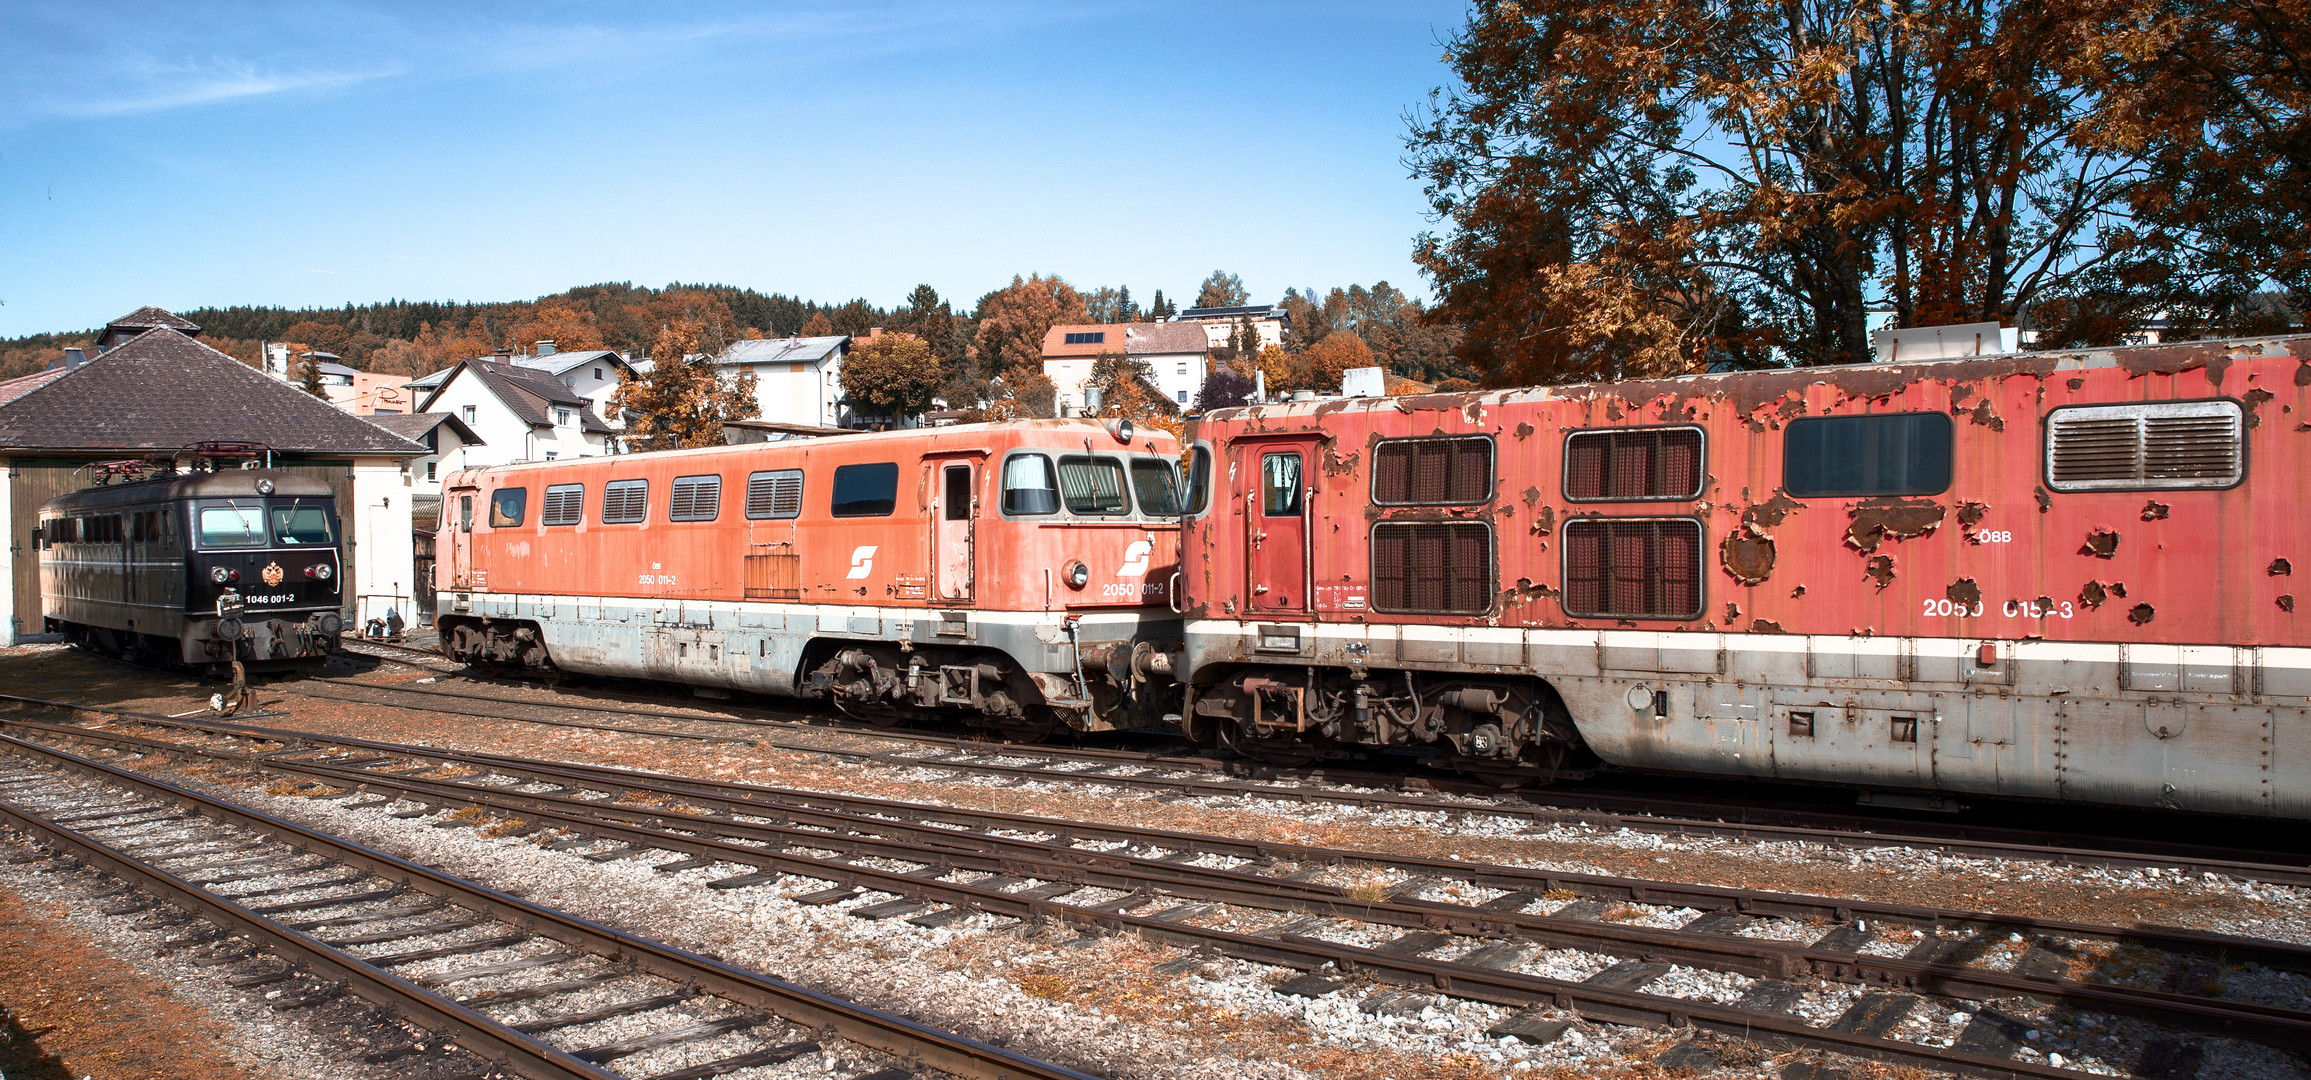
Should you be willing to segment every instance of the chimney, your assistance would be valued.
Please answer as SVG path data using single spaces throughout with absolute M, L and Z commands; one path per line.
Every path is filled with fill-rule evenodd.
M 67 371 L 80 367 L 89 361 L 81 347 L 70 347 L 65 350 L 65 361 L 64 366 Z
M 556 349 L 554 339 L 542 339 L 535 342 L 535 355 L 540 356 L 554 355 Z

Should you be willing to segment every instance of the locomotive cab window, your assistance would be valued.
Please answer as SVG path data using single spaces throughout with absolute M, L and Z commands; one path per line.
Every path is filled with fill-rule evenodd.
M 1056 477 L 1049 458 L 1040 454 L 1015 454 L 1004 461 L 1002 479 L 1002 510 L 1004 514 L 1030 516 L 1054 514 L 1058 511 L 1059 501 Z
M 1130 509 L 1124 489 L 1124 468 L 1112 458 L 1075 455 L 1059 459 L 1058 472 L 1063 501 L 1069 513 L 1087 516 L 1110 516 L 1128 513 Z
M 199 520 L 200 541 L 203 548 L 263 546 L 266 541 L 266 529 L 261 509 L 255 506 L 210 506 L 200 509 Z
M 1563 607 L 1574 617 L 1689 620 L 1700 617 L 1703 608 L 1701 523 L 1691 518 L 1648 519 L 1578 518 L 1566 523 L 1563 532 Z
M 619 523 L 638 523 L 647 519 L 648 481 L 641 479 L 611 481 L 605 485 L 600 519 L 604 524 Z
M 838 466 L 834 472 L 831 512 L 836 517 L 887 516 L 893 512 L 896 502 L 898 467 L 895 462 Z
M 1171 461 L 1160 458 L 1134 457 L 1130 465 L 1132 482 L 1141 513 L 1148 516 L 1179 517 L 1183 511 L 1180 497 L 1177 470 Z
M 274 537 L 279 544 L 286 546 L 326 545 L 333 542 L 333 533 L 326 510 L 319 506 L 292 503 L 288 505 L 275 505 L 270 508 Z
M 1947 490 L 1951 482 L 1954 432 L 1951 417 L 1940 413 L 1907 413 L 1880 415 L 1819 417 L 1791 420 L 1784 432 L 1784 489 L 1794 498 L 1914 495 L 1934 495 Z
M 541 522 L 545 526 L 566 526 L 580 524 L 583 515 L 584 487 L 581 483 L 546 486 Z
M 491 498 L 489 524 L 491 528 L 514 528 L 523 525 L 526 512 L 527 488 L 504 488 L 494 492 Z
M 1703 433 L 1699 428 L 1681 426 L 1576 432 L 1566 436 L 1563 487 L 1569 501 L 1691 500 L 1699 496 L 1703 481 Z
M 1480 504 L 1490 497 L 1493 489 L 1494 443 L 1490 436 L 1401 439 L 1382 441 L 1374 453 L 1372 496 L 1374 504 L 1393 506 L 1440 506 Z
M 942 517 L 946 520 L 963 521 L 971 519 L 973 509 L 972 468 L 968 465 L 951 465 L 943 469 Z
M 1261 465 L 1262 507 L 1265 516 L 1278 517 L 1296 517 L 1302 514 L 1302 456 L 1295 451 L 1263 454 Z
M 2244 478 L 2243 410 L 2235 400 L 2216 400 L 2058 408 L 2049 413 L 2046 430 L 2047 487 L 2054 491 L 2209 489 L 2231 488 Z
M 712 521 L 718 517 L 721 480 L 719 475 L 678 476 L 673 481 L 669 502 L 669 520 L 681 522 Z
M 801 512 L 804 476 L 800 469 L 758 471 L 749 474 L 745 514 L 750 519 L 797 518 Z

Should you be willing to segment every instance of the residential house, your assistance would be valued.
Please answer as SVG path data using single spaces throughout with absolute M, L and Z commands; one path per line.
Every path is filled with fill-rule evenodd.
M 1182 409 L 1191 403 L 1209 371 L 1209 343 L 1203 327 L 1192 323 L 1136 323 L 1059 325 L 1047 332 L 1042 351 L 1044 373 L 1056 386 L 1059 414 L 1073 415 L 1089 408 L 1083 393 L 1099 357 L 1117 355 L 1148 363 L 1156 387 Z
M 353 378 L 351 400 L 343 406 L 356 415 L 368 416 L 373 415 L 411 414 L 416 412 L 416 401 L 423 394 L 410 388 L 410 377 L 357 371 Z
M 846 335 L 743 340 L 732 345 L 715 360 L 725 377 L 747 371 L 756 378 L 757 420 L 827 428 L 855 426 L 841 391 L 838 371 L 853 339 Z
M 421 412 L 453 414 L 477 435 L 477 441 L 458 447 L 452 461 L 446 456 L 438 463 L 441 471 L 522 461 L 598 456 L 615 452 L 609 441 L 613 431 L 595 412 L 591 401 L 548 373 L 491 358 L 474 358 L 454 367 L 420 403 Z
M 485 444 L 479 434 L 456 414 L 449 412 L 418 412 L 410 414 L 380 413 L 366 417 L 370 422 L 416 443 L 424 449 L 424 454 L 410 461 L 411 486 L 415 496 L 422 504 L 429 496 L 437 502 L 440 496 L 442 478 L 464 460 L 466 448 Z
M 89 485 L 91 463 L 173 454 L 201 442 L 251 443 L 265 448 L 270 466 L 319 477 L 332 485 L 339 508 L 347 567 L 343 615 L 353 625 L 397 602 L 409 609 L 417 587 L 410 536 L 411 484 L 404 464 L 422 454 L 420 445 L 342 411 L 196 340 L 200 326 L 149 306 L 107 325 L 95 356 L 68 357 L 41 373 L 0 383 L 0 458 L 9 479 L 0 488 L 0 518 L 12 526 L 8 573 L 0 575 L 0 609 L 9 615 L 0 644 L 39 640 L 43 631 L 35 548 L 21 543 L 42 501 Z
M 611 399 L 625 374 L 640 370 L 625 354 L 609 350 L 582 350 L 558 351 L 551 339 L 535 342 L 535 353 L 502 352 L 483 358 L 541 372 L 558 379 L 593 405 L 597 417 L 615 431 L 624 429 L 623 418 L 611 404 Z M 458 369 L 454 366 L 408 381 L 419 401 L 446 381 Z
M 1282 344 L 1282 334 L 1290 325 L 1290 315 L 1283 309 L 1271 304 L 1227 307 L 1189 308 L 1172 317 L 1171 322 L 1193 324 L 1202 327 L 1206 335 L 1207 346 L 1214 349 L 1227 347 L 1231 336 L 1248 318 L 1259 338 L 1259 349 Z

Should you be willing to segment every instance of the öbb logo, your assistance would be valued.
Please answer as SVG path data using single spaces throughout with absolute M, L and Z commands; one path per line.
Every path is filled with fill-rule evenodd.
M 1122 577 L 1141 576 L 1146 574 L 1149 568 L 1153 545 L 1151 541 L 1144 539 L 1132 542 L 1126 549 L 1126 559 L 1117 572 Z
M 871 573 L 874 555 L 878 546 L 874 545 L 857 546 L 852 554 L 850 568 L 846 578 L 852 580 L 864 579 Z

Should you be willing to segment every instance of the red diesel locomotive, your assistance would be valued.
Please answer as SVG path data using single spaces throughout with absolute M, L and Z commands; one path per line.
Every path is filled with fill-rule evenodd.
M 445 651 L 454 658 L 832 700 L 848 712 L 882 724 L 918 717 L 967 721 L 1031 740 L 1063 727 L 1091 731 L 1159 725 L 1174 701 L 1160 663 L 1176 651 L 1179 621 L 1165 600 L 1176 574 L 1179 446 L 1170 436 L 1078 421 L 1024 421 L 511 465 L 458 472 L 445 483 L 444 526 L 437 539 L 438 621 Z
M 1594 759 L 1631 768 L 1822 782 L 1919 793 L 1979 793 L 2292 818 L 2311 816 L 2311 660 L 2291 573 L 2311 549 L 2311 337 L 1685 377 L 1460 395 L 1328 400 L 1215 411 L 1194 429 L 1184 567 L 1186 726 L 1278 760 L 1397 748 L 1510 782 L 1575 771 Z

